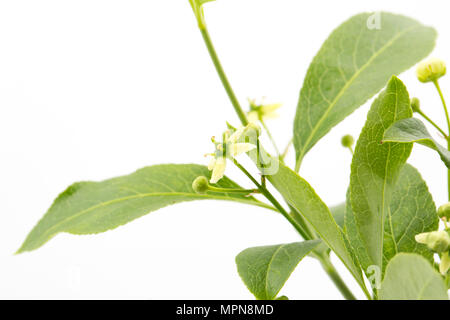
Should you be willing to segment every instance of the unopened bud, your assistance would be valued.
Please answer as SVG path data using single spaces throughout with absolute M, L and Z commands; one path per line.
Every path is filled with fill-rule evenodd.
M 414 97 L 411 101 L 411 107 L 414 113 L 415 112 L 419 112 L 420 110 L 420 100 L 418 98 Z
M 342 137 L 341 142 L 342 146 L 343 146 L 347 148 L 352 148 L 352 147 L 354 143 L 354 138 L 350 135 L 346 135 Z
M 199 194 L 203 194 L 207 192 L 209 188 L 209 184 L 208 179 L 204 176 L 199 176 L 193 181 L 192 186 L 193 190 L 197 193 Z
M 433 58 L 426 61 L 420 63 L 417 68 L 416 74 L 419 81 L 424 82 L 428 82 L 435 81 L 446 74 L 446 65 L 444 61 L 436 58 Z
M 440 218 L 444 218 L 448 221 L 450 221 L 450 203 L 447 203 L 439 207 L 438 211 L 438 215 Z
M 445 252 L 449 250 L 450 246 L 450 238 L 449 234 L 445 231 L 441 230 L 442 231 L 435 231 L 427 233 L 422 233 L 415 236 L 415 240 L 420 243 L 425 244 L 432 250 L 439 253 Z
M 448 250 L 447 252 L 445 252 L 441 255 L 441 259 L 440 263 L 439 268 L 440 273 L 444 275 L 447 273 L 450 268 L 450 258 Z

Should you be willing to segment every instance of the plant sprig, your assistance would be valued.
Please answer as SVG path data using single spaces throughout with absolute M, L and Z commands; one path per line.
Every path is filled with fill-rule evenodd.
M 59 195 L 48 211 L 26 238 L 18 253 L 37 249 L 58 233 L 89 234 L 110 230 L 153 211 L 175 203 L 205 199 L 237 202 L 275 211 L 290 223 L 303 241 L 290 244 L 272 245 L 246 249 L 236 257 L 237 267 L 243 281 L 257 299 L 275 299 L 297 264 L 307 255 L 316 258 L 345 299 L 356 299 L 330 260 L 331 250 L 341 260 L 368 299 L 448 299 L 450 238 L 448 226 L 450 203 L 437 208 L 426 184 L 419 171 L 407 163 L 414 142 L 420 143 L 436 151 L 448 169 L 448 186 L 450 202 L 450 117 L 438 79 L 446 74 L 445 63 L 436 59 L 419 64 L 417 74 L 420 81 L 434 83 L 442 103 L 449 132 L 440 128 L 420 107 L 416 99 L 411 102 L 408 90 L 401 80 L 395 76 L 425 58 L 434 48 L 436 31 L 408 17 L 383 12 L 374 14 L 366 13 L 354 16 L 333 31 L 311 63 L 301 90 L 294 123 L 294 138 L 281 153 L 264 117 L 280 106 L 259 104 L 251 101 L 248 113 L 244 111 L 227 77 L 209 34 L 202 5 L 213 0 L 189 0 L 201 34 L 218 75 L 241 125 L 236 127 L 228 123 L 220 141 L 213 139 L 214 148 L 209 165 L 157 165 L 141 169 L 130 175 L 98 182 L 76 182 Z M 350 135 L 340 141 L 352 154 L 350 183 L 346 201 L 335 210 L 326 205 L 308 182 L 298 175 L 304 157 L 329 130 L 385 87 L 371 106 L 366 123 L 356 143 Z M 224 175 L 229 161 L 250 180 L 254 186 L 243 188 Z M 413 117 L 413 111 L 419 114 L 447 139 L 447 149 L 433 139 L 422 122 Z M 240 154 L 249 156 L 260 172 L 254 176 L 236 159 Z M 259 124 L 265 129 L 277 156 L 270 155 L 261 143 Z M 285 165 L 284 159 L 292 143 L 296 149 L 295 171 Z M 439 273 L 434 266 L 434 255 L 440 256 Z M 382 21 L 383 28 L 373 28 L 373 22 L 378 20 Z M 372 295 L 366 286 L 365 279 L 370 281 Z M 445 229 L 439 231 L 439 221 L 443 222 Z M 340 50 L 342 42 L 346 44 L 346 50 Z M 430 281 L 422 281 L 425 274 Z M 405 273 L 411 277 L 405 280 Z

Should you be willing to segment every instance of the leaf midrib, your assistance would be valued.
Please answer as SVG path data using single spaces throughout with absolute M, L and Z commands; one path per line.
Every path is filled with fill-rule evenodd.
M 269 209 L 274 209 L 272 207 L 262 202 L 255 200 L 249 200 L 243 199 L 224 196 L 216 196 L 197 194 L 185 192 L 162 192 L 158 193 L 144 193 L 120 198 L 98 203 L 98 204 L 82 210 L 71 216 L 59 222 L 48 229 L 46 231 L 43 235 L 53 234 L 51 233 L 62 225 L 94 210 L 101 207 L 105 207 L 119 202 L 149 197 L 158 196 L 173 196 L 190 197 L 194 197 L 202 199 L 219 200 L 229 200 L 249 204 L 251 204 Z
M 382 206 L 381 225 L 380 246 L 381 250 L 380 251 L 380 259 L 379 261 L 381 269 L 383 262 L 384 235 L 384 221 L 386 205 L 385 204 L 386 193 L 387 179 L 386 175 L 383 182 L 382 199 Z M 395 101 L 394 118 L 393 123 L 395 123 L 397 117 L 398 105 L 398 86 L 396 81 L 395 84 L 396 88 L 395 95 Z M 388 171 L 390 161 L 391 149 L 391 145 L 388 145 L 388 152 L 387 159 L 385 167 L 385 175 Z M 391 220 L 390 222 L 392 235 L 394 236 L 394 231 L 392 227 Z M 397 253 L 398 249 L 394 238 L 394 242 Z M 390 208 L 386 209 L 390 212 Z
M 430 284 L 433 280 L 433 275 L 430 275 L 430 276 L 421 289 L 418 294 L 417 300 L 422 300 L 423 295 L 426 289 Z
M 309 144 L 316 133 L 321 126 L 323 122 L 339 100 L 350 86 L 363 71 L 370 66 L 370 64 L 399 38 L 408 32 L 412 30 L 421 27 L 419 26 L 415 26 L 406 29 L 399 33 L 388 42 L 381 48 L 358 70 L 355 73 L 346 83 L 335 98 L 319 120 L 311 132 L 308 138 L 304 144 L 300 154 L 297 158 L 297 168 L 300 162 L 303 158 L 305 154 Z
M 270 298 L 268 295 L 268 282 L 269 274 L 271 267 L 273 261 L 275 257 L 282 248 L 286 246 L 286 244 L 279 246 L 272 256 L 268 264 L 267 269 L 265 280 L 265 294 L 266 298 L 271 300 L 274 298 Z M 275 296 L 279 293 L 278 292 L 274 294 L 276 295 Z

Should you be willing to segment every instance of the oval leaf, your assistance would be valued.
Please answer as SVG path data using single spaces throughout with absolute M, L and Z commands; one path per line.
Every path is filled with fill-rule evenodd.
M 359 235 L 370 259 L 370 264 L 382 268 L 384 223 L 396 182 L 399 174 L 410 154 L 412 149 L 412 144 L 387 143 L 381 144 L 385 129 L 398 120 L 411 117 L 412 113 L 408 92 L 402 82 L 394 76 L 389 82 L 387 87 L 374 102 L 368 114 L 367 120 L 356 145 L 351 167 L 350 188 L 351 205 Z
M 411 143 L 415 142 L 428 147 L 438 152 L 439 156 L 446 166 L 450 169 L 450 152 L 434 140 L 423 123 L 423 122 L 418 119 L 414 118 L 410 118 L 406 119 L 403 119 L 395 123 L 387 129 L 384 135 L 383 140 L 385 142 Z
M 434 202 L 426 184 L 416 169 L 407 163 L 401 171 L 393 193 L 389 211 L 385 220 L 383 248 L 383 272 L 388 263 L 396 254 L 401 252 L 410 253 L 417 253 L 425 257 L 431 262 L 433 261 L 433 253 L 424 245 L 417 243 L 414 237 L 419 233 L 437 230 L 439 221 Z M 349 196 L 347 199 L 347 206 L 345 216 L 345 232 L 349 240 L 351 247 L 363 269 L 366 270 L 371 264 L 370 258 L 359 234 L 353 213 L 351 209 Z
M 351 205 L 350 188 L 347 193 L 346 211 L 344 221 L 344 232 L 348 240 L 347 244 L 350 252 L 352 252 L 357 264 L 366 272 L 367 268 L 372 264 L 371 260 L 368 255 L 366 247 L 360 235 L 353 211 Z
M 354 16 L 335 30 L 325 42 L 309 67 L 300 95 L 294 126 L 294 142 L 297 159 L 297 169 L 305 155 L 328 131 L 380 90 L 393 74 L 398 74 L 414 65 L 428 55 L 435 45 L 436 33 L 432 28 L 426 27 L 414 20 L 407 17 L 383 12 L 373 14 L 365 13 Z M 371 18 L 378 20 L 379 25 L 367 26 Z
M 250 291 L 257 299 L 264 300 L 274 300 L 285 283 L 300 261 L 316 247 L 322 241 L 318 240 L 312 240 L 310 241 L 299 242 L 287 244 L 249 248 L 241 252 L 236 258 L 237 269 L 240 276 Z
M 60 194 L 48 211 L 29 234 L 18 253 L 37 249 L 58 233 L 65 232 L 76 234 L 93 234 L 103 232 L 118 227 L 146 214 L 169 205 L 185 201 L 208 199 L 223 200 L 230 200 L 265 207 L 266 205 L 253 198 L 233 193 L 226 194 L 222 193 L 198 194 L 194 192 L 191 185 L 194 179 L 199 176 L 210 176 L 210 171 L 205 167 L 200 165 L 186 164 L 169 164 L 165 165 L 157 165 L 141 169 L 129 175 L 98 182 L 83 182 L 75 183 Z M 239 186 L 229 179 L 224 177 L 216 186 L 226 188 L 239 188 Z
M 420 233 L 433 231 L 438 229 L 439 221 L 435 204 L 425 182 L 418 171 L 410 165 L 406 164 L 402 169 L 391 200 L 390 209 L 386 217 L 384 232 L 383 254 L 384 258 L 383 269 L 397 253 L 403 252 L 408 253 L 416 253 L 425 257 L 431 262 L 433 262 L 433 253 L 428 249 L 426 245 L 420 244 L 415 241 L 415 235 Z
M 410 254 L 402 253 L 395 256 L 390 262 L 387 267 L 385 277 L 382 283 L 379 294 L 379 298 L 383 300 L 448 300 L 447 288 L 442 278 L 437 271 L 435 271 L 429 262 L 422 257 L 416 254 Z

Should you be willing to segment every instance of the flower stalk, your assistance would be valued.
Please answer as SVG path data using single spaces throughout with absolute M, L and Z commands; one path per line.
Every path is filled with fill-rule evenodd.
M 449 133 L 450 135 L 450 118 L 448 109 L 441 89 L 438 81 L 437 79 L 433 81 L 433 82 L 439 94 L 444 110 L 446 118 L 447 125 L 448 127 Z M 448 192 L 448 199 L 450 202 L 450 169 L 448 169 L 447 172 Z M 447 136 L 447 148 L 450 152 L 450 139 L 448 135 Z
M 444 61 L 440 59 L 434 58 L 430 59 L 419 64 L 417 68 L 416 73 L 418 80 L 424 83 L 432 82 L 437 90 L 441 100 L 444 110 L 446 118 L 447 126 L 449 131 L 446 136 L 447 144 L 447 148 L 450 152 L 450 118 L 448 109 L 441 89 L 438 80 L 446 74 L 446 65 Z M 448 194 L 448 198 L 450 201 L 450 168 L 447 171 Z M 433 124 L 430 120 L 425 117 L 429 122 Z M 436 125 L 433 126 L 437 127 Z
M 227 94 L 243 126 L 249 124 L 247 117 L 245 113 L 241 107 L 239 102 L 231 86 L 222 66 L 219 59 L 212 42 L 208 30 L 205 24 L 203 29 L 202 27 L 200 30 L 209 53 L 220 79 Z
M 259 189 L 251 189 L 229 188 L 225 188 L 213 186 L 208 183 L 208 179 L 207 178 L 203 176 L 198 176 L 193 182 L 192 187 L 195 192 L 201 194 L 205 194 L 206 192 L 221 193 L 229 193 L 242 194 L 250 196 L 252 194 L 259 193 Z

